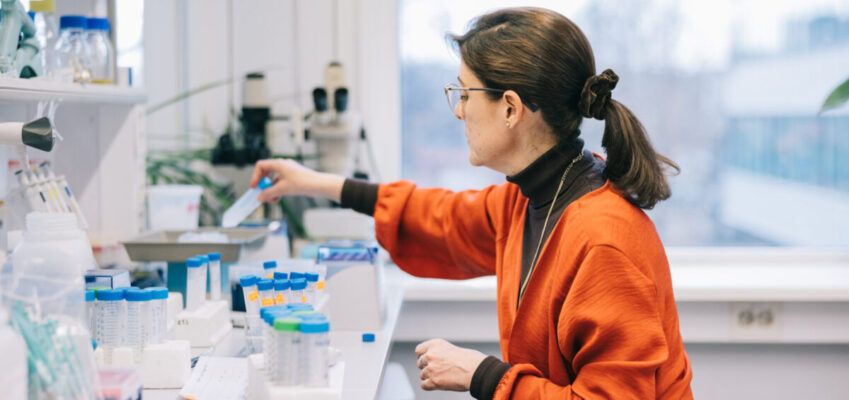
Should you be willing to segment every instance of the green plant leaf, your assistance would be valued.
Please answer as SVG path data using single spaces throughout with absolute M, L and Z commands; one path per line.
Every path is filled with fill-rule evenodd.
M 839 107 L 845 103 L 849 100 L 849 79 L 848 79 L 840 85 L 831 92 L 822 105 L 819 114 Z

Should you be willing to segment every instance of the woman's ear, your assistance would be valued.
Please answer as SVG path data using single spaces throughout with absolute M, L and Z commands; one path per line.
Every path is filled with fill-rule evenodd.
M 508 90 L 504 92 L 502 99 L 506 104 L 505 114 L 506 124 L 508 128 L 516 125 L 521 119 L 525 111 L 525 108 L 518 94 L 512 90 Z

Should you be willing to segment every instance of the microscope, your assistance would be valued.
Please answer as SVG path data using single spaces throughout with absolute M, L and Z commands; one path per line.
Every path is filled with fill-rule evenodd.
M 18 0 L 0 0 L 0 74 L 11 75 L 22 78 L 30 78 L 41 75 L 43 71 L 39 59 L 41 49 L 35 36 L 36 32 L 35 26 L 22 5 Z
M 269 101 L 264 73 L 255 72 L 247 74 L 242 89 L 242 106 L 240 118 L 241 128 L 238 132 L 229 132 L 220 136 L 217 144 L 212 153 L 212 165 L 234 165 L 239 167 L 252 164 L 259 160 L 267 158 L 271 155 L 266 143 L 266 135 L 268 122 L 271 118 Z
M 346 84 L 343 66 L 338 62 L 331 62 L 325 70 L 325 85 L 314 89 L 312 93 L 314 110 L 310 118 L 306 139 L 315 141 L 318 158 L 318 170 L 333 173 L 349 177 L 367 178 L 367 174 L 358 166 L 360 145 L 365 139 L 365 133 L 362 123 L 362 118 L 359 113 L 348 110 L 349 93 Z

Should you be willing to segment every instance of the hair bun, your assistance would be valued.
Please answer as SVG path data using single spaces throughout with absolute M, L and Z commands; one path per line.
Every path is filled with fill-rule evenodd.
M 579 110 L 584 118 L 594 118 L 600 120 L 605 120 L 607 113 L 607 107 L 610 103 L 612 90 L 616 87 L 619 77 L 610 69 L 606 69 L 601 74 L 592 76 L 586 80 L 581 93 L 581 97 L 579 103 Z

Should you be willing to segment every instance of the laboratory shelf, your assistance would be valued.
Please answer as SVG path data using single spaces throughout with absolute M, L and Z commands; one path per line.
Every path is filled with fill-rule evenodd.
M 145 103 L 146 95 L 143 89 L 110 85 L 102 85 L 53 82 L 35 79 L 23 79 L 0 77 L 0 101 L 7 102 L 58 100 L 72 102 L 108 104 L 126 104 L 131 105 Z

